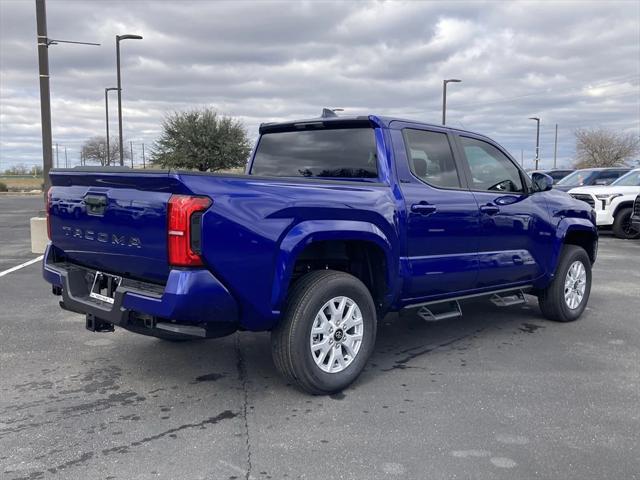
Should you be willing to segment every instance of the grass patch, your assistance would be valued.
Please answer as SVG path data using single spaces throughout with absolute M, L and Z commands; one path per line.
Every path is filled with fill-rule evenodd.
M 9 192 L 15 192 L 37 190 L 42 190 L 43 179 L 42 177 L 22 176 L 0 175 L 0 182 L 6 185 Z

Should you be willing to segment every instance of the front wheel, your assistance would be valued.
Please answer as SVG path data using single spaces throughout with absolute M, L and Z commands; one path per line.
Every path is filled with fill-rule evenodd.
M 624 239 L 633 239 L 640 238 L 640 231 L 634 228 L 631 223 L 632 208 L 622 208 L 616 213 L 612 229 L 615 236 Z
M 339 271 L 324 270 L 307 273 L 292 287 L 283 317 L 271 336 L 272 354 L 276 367 L 285 378 L 307 392 L 314 394 L 327 394 L 337 392 L 347 387 L 359 376 L 373 350 L 376 334 L 376 311 L 372 297 L 366 286 L 354 276 Z
M 539 293 L 538 297 L 540 309 L 545 317 L 551 320 L 562 322 L 567 322 L 577 320 L 586 308 L 590 293 L 592 276 L 591 271 L 591 262 L 584 248 L 572 245 L 566 245 L 563 249 L 554 279 L 546 288 Z

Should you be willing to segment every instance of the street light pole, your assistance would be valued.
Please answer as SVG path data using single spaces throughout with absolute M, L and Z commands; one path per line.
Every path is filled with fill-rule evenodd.
M 49 177 L 49 172 L 52 167 L 53 160 L 51 122 L 50 93 L 48 51 L 48 44 L 45 0 L 36 0 L 37 43 L 38 49 L 39 76 L 40 90 L 41 116 L 43 159 L 44 200 L 47 201 L 47 193 L 51 185 Z
M 51 123 L 50 92 L 50 79 L 48 53 L 48 49 L 50 45 L 55 45 L 59 43 L 67 43 L 85 45 L 99 46 L 100 44 L 94 43 L 52 39 L 48 38 L 46 16 L 46 4 L 45 0 L 36 0 L 36 17 L 40 93 L 43 160 L 44 200 L 46 205 L 47 199 L 47 193 L 50 186 L 49 172 L 53 165 L 53 157 Z
M 124 167 L 123 138 L 122 115 L 121 98 L 121 94 L 122 90 L 121 79 L 120 56 L 120 40 L 133 39 L 139 40 L 143 38 L 143 36 L 126 34 L 128 35 L 116 35 L 116 52 L 117 74 L 118 107 L 119 138 L 119 147 L 120 165 Z
M 536 138 L 535 160 L 535 167 L 536 171 L 538 169 L 539 159 L 539 144 L 540 122 L 540 118 L 538 117 L 529 117 L 529 119 L 537 121 Z
M 554 151 L 554 157 L 553 168 L 555 169 L 557 166 L 557 151 L 558 131 L 558 124 L 556 124 L 555 127 L 555 132 Z
M 110 164 L 110 144 L 109 123 L 109 119 L 108 96 L 109 91 L 117 90 L 117 87 L 111 87 L 109 88 L 105 88 L 105 104 L 106 126 L 106 165 L 109 166 Z
M 462 81 L 458 79 L 446 79 L 444 80 L 443 81 L 443 92 L 442 113 L 442 125 L 446 125 L 446 106 L 447 88 L 447 84 L 450 83 L 459 83 Z

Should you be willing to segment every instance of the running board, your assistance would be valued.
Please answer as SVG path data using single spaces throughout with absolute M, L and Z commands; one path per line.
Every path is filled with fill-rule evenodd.
M 418 309 L 417 313 L 421 318 L 427 322 L 435 322 L 452 318 L 461 317 L 462 313 L 460 305 L 458 301 L 451 301 L 449 302 L 444 302 L 428 305 L 430 306 L 424 305 Z
M 526 303 L 526 299 L 522 290 L 519 290 L 510 294 L 503 294 L 495 293 L 490 297 L 490 301 L 495 305 L 499 307 L 507 307 L 521 304 Z

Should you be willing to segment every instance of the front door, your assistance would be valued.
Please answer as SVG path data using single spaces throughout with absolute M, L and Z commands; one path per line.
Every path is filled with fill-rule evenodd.
M 450 137 L 445 130 L 439 131 L 411 127 L 393 131 L 398 176 L 406 207 L 406 264 L 410 274 L 403 292 L 405 303 L 417 303 L 421 300 L 463 292 L 473 288 L 477 279 L 478 264 L 476 241 L 479 231 L 479 217 L 477 203 L 472 193 L 466 189 L 452 152 Z
M 530 282 L 545 272 L 543 270 L 544 261 L 551 243 L 551 232 L 548 226 L 546 205 L 541 195 L 530 194 L 524 174 L 509 157 L 495 145 L 478 138 L 464 135 L 457 136 L 462 155 L 466 160 L 465 169 L 468 179 L 469 186 L 478 203 L 480 212 L 480 232 L 478 244 L 479 273 L 477 288 L 502 287 Z

